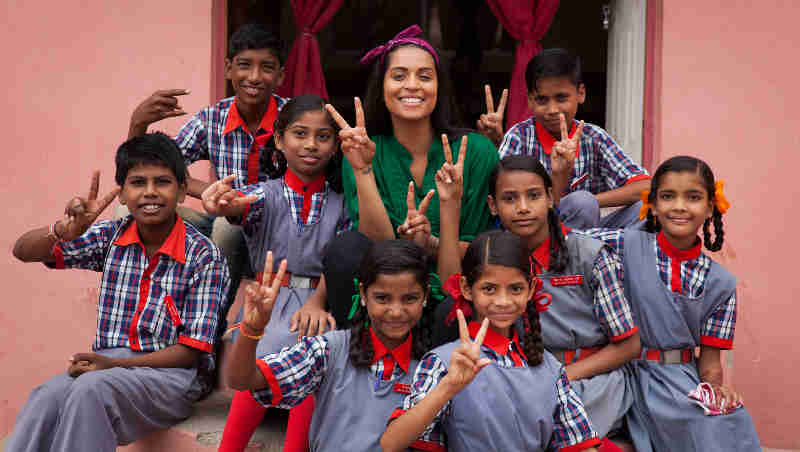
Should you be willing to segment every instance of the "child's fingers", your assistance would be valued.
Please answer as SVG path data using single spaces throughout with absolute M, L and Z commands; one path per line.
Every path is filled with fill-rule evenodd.
M 459 309 L 457 311 L 457 316 L 459 324 L 459 336 L 463 344 L 464 343 L 470 343 L 470 338 L 468 330 L 467 325 L 463 312 Z
M 172 97 L 185 95 L 190 94 L 190 90 L 184 89 L 168 89 L 164 90 L 159 90 L 155 92 L 155 95 L 159 97 Z
M 331 331 L 336 330 L 336 323 L 335 319 L 330 313 L 326 313 L 328 326 Z
M 509 92 L 508 89 L 504 89 L 501 96 L 496 112 L 498 114 L 502 117 L 504 114 L 504 110 L 505 110 Z
M 458 160 L 455 167 L 459 168 L 459 172 L 463 171 L 464 164 L 467 151 L 468 138 L 466 134 L 462 137 L 460 145 L 459 150 Z
M 274 299 L 270 301 L 274 302 L 276 298 L 285 275 L 288 264 L 286 259 L 283 259 L 280 265 L 277 273 L 273 281 L 271 287 Z
M 494 106 L 493 97 L 490 85 L 486 84 L 484 86 L 486 103 L 487 111 L 487 113 L 494 113 Z
M 256 195 L 250 195 L 246 196 L 240 196 L 236 198 L 233 200 L 232 204 L 234 203 L 238 206 L 245 206 L 250 204 L 258 200 L 258 196 Z
M 115 187 L 112 191 L 102 197 L 98 202 L 98 208 L 97 212 L 98 214 L 105 210 L 116 197 L 120 193 L 121 189 L 120 187 Z
M 410 181 L 408 185 L 407 200 L 406 198 L 407 204 L 407 208 L 408 212 L 417 210 L 416 208 L 414 188 L 414 182 Z
M 220 183 L 230 187 L 232 187 L 232 184 L 236 177 L 236 174 L 230 174 L 222 179 L 221 181 L 220 179 Z
M 491 363 L 491 360 L 488 358 L 481 358 L 476 364 L 476 373 Z
M 365 127 L 365 116 L 362 104 L 359 97 L 354 97 L 354 102 L 356 118 L 356 127 Z
M 561 132 L 561 140 L 559 141 L 563 141 L 568 139 L 568 134 L 565 116 L 564 115 L 563 113 L 559 113 L 560 126 Z
M 273 255 L 272 251 L 268 251 L 265 261 L 264 269 L 262 274 L 262 278 L 261 285 L 266 287 L 270 284 L 273 268 Z
M 346 120 L 341 116 L 331 104 L 325 104 L 325 108 L 332 117 L 337 124 L 342 129 L 349 129 L 350 127 Z
M 446 162 L 451 164 L 453 163 L 452 152 L 449 144 L 449 140 L 446 134 L 442 134 L 441 137 L 443 148 L 444 153 Z
M 232 190 L 227 190 L 219 196 L 218 203 L 221 205 L 228 205 L 234 200 L 240 197 L 239 192 Z
M 486 335 L 487 329 L 488 331 L 489 322 L 488 318 L 484 318 L 484 319 L 478 332 L 473 343 L 477 350 L 479 350 L 481 346 Z
M 431 200 L 435 193 L 435 190 L 431 189 L 425 196 L 421 202 L 417 210 L 418 210 L 419 215 L 423 215 L 424 216 L 431 201 Z
M 93 200 L 97 198 L 99 190 L 99 186 L 100 170 L 93 170 L 88 196 L 87 200 Z

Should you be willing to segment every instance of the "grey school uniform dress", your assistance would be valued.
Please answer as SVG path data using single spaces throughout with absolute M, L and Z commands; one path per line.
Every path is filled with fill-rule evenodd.
M 540 314 L 543 342 L 546 349 L 563 361 L 564 351 L 590 347 L 604 346 L 609 343 L 609 338 L 602 328 L 594 309 L 594 291 L 590 285 L 592 278 L 594 264 L 604 243 L 581 234 L 569 233 L 566 242 L 570 260 L 565 271 L 557 274 L 546 271 L 538 276 L 543 280 L 543 291 L 552 295 L 552 302 L 546 310 Z M 606 436 L 611 429 L 620 427 L 622 421 L 632 402 L 631 393 L 627 390 L 623 367 L 609 372 L 581 380 L 571 381 L 571 386 L 580 396 L 594 428 L 601 437 Z
M 326 246 L 348 221 L 343 194 L 335 193 L 326 182 L 320 214 L 314 217 L 310 214 L 308 223 L 299 226 L 293 215 L 284 190 L 292 190 L 284 185 L 283 179 L 274 179 L 245 189 L 243 193 L 260 196 L 263 200 L 263 209 L 254 215 L 247 214 L 243 220 L 246 241 L 251 261 L 251 269 L 260 274 L 263 270 L 267 253 L 272 250 L 274 261 L 273 272 L 277 270 L 282 260 L 287 259 L 287 270 L 292 276 L 289 286 L 282 286 L 273 308 L 271 319 L 257 347 L 256 355 L 261 356 L 278 351 L 297 342 L 297 333 L 289 331 L 291 317 L 314 291 L 310 283 L 310 278 L 318 278 L 322 273 L 323 266 L 322 261 Z
M 638 452 L 667 452 L 762 451 L 750 414 L 743 407 L 729 414 L 716 416 L 705 416 L 701 409 L 689 401 L 687 395 L 700 382 L 695 362 L 669 364 L 640 360 L 628 364 L 631 370 L 629 381 L 634 395 L 634 402 L 627 418 L 631 435 Z M 736 278 L 713 261 L 701 296 L 690 298 L 672 291 L 660 278 L 656 264 L 657 259 L 652 243 L 652 235 L 641 231 L 627 230 L 624 236 L 624 264 L 627 269 L 638 269 L 626 273 L 625 287 L 631 304 L 635 320 L 639 326 L 643 348 L 665 351 L 692 348 L 699 345 L 701 327 L 718 306 L 730 298 L 736 287 Z

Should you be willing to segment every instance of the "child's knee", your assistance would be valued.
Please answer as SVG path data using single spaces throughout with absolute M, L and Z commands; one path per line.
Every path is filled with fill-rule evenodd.
M 570 227 L 578 229 L 589 229 L 598 225 L 600 218 L 600 208 L 596 197 L 590 192 L 581 190 L 573 192 L 561 198 L 559 206 L 559 216 L 563 223 Z

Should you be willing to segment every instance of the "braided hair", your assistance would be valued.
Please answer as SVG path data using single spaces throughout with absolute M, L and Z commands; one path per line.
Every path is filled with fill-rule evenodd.
M 259 158 L 260 171 L 266 174 L 269 179 L 281 178 L 287 170 L 287 162 L 283 153 L 275 147 L 274 136 L 283 136 L 286 130 L 303 114 L 310 111 L 323 111 L 334 129 L 334 133 L 338 133 L 339 128 L 325 108 L 325 100 L 315 94 L 305 94 L 293 98 L 285 103 L 275 120 L 273 136 L 269 140 Z M 341 152 L 336 151 L 327 165 L 325 172 L 327 181 L 335 192 L 342 193 L 343 189 L 341 176 L 342 156 Z
M 411 273 L 424 290 L 427 298 L 429 298 L 429 258 L 423 248 L 410 241 L 397 239 L 378 242 L 372 245 L 362 260 L 359 272 L 359 282 L 365 293 L 381 274 Z M 351 337 L 349 351 L 349 358 L 354 367 L 370 367 L 375 353 L 369 331 L 370 319 L 366 308 L 359 301 L 350 326 Z M 428 301 L 423 308 L 420 320 L 411 330 L 412 342 L 411 354 L 413 359 L 419 360 L 428 351 L 432 348 L 432 337 L 435 303 Z
M 530 270 L 528 256 L 521 238 L 511 232 L 498 230 L 494 230 L 480 234 L 470 245 L 462 261 L 462 273 L 470 287 L 474 285 L 488 265 L 497 265 L 519 270 L 525 276 L 530 284 L 534 283 Z M 525 329 L 521 343 L 523 351 L 530 366 L 536 366 L 542 362 L 544 350 L 539 314 L 537 310 L 535 301 L 531 298 L 526 305 L 526 315 L 522 318 Z
M 706 219 L 703 225 L 703 242 L 708 250 L 714 252 L 718 251 L 722 248 L 724 237 L 722 215 L 715 202 L 716 182 L 711 168 L 703 161 L 697 158 L 689 156 L 676 156 L 665 161 L 659 166 L 652 178 L 648 201 L 651 205 L 656 202 L 658 189 L 663 176 L 669 172 L 693 172 L 700 176 L 710 202 L 712 203 L 713 209 L 711 218 Z M 653 233 L 660 231 L 661 227 L 651 209 L 646 214 L 645 231 Z M 710 227 L 713 222 L 715 237 L 712 242 Z
M 497 181 L 501 172 L 508 171 L 523 171 L 536 174 L 542 179 L 549 196 L 553 186 L 552 179 L 540 162 L 532 156 L 512 155 L 502 159 L 490 174 L 489 187 L 489 195 L 496 200 Z M 557 273 L 565 271 L 568 264 L 569 256 L 565 239 L 558 216 L 552 206 L 548 211 L 547 218 L 550 241 L 550 257 L 549 270 Z

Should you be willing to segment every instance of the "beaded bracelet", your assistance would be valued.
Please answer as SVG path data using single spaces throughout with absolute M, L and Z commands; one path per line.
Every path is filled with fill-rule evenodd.
M 64 240 L 63 239 L 57 232 L 57 225 L 59 220 L 56 221 L 56 222 L 49 227 L 49 230 L 47 236 L 48 238 L 52 238 L 56 240 L 56 242 L 60 242 Z

